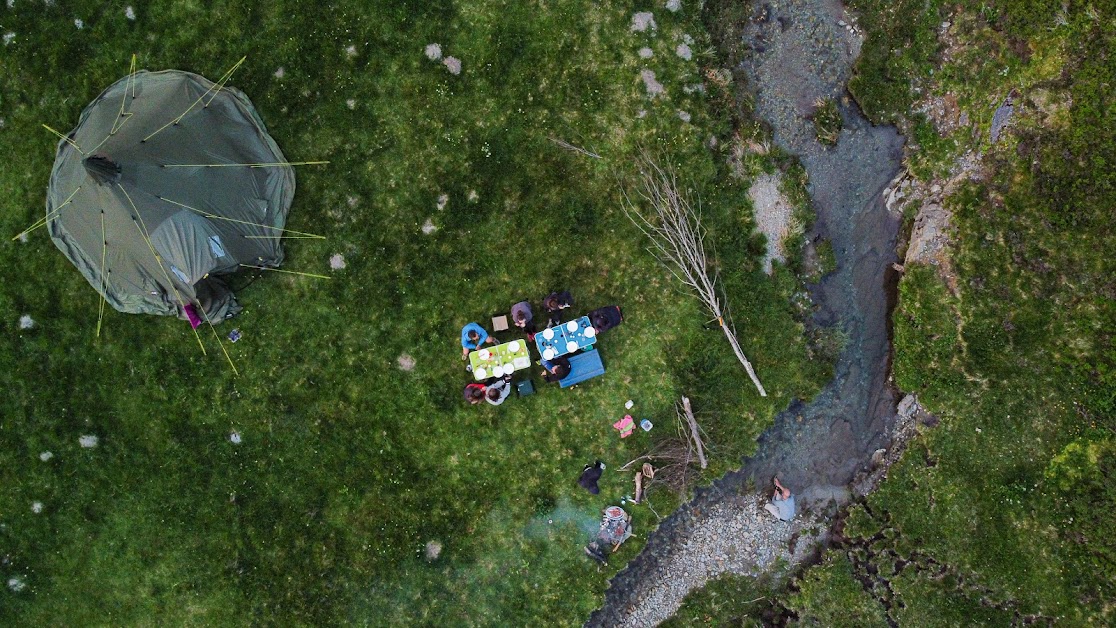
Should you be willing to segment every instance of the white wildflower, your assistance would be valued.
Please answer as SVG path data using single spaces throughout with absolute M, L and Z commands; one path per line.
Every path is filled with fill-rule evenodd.
M 18 577 L 13 577 L 8 579 L 7 584 L 9 589 L 14 592 L 18 593 L 25 589 L 26 585 L 22 579 Z
M 43 506 L 42 502 L 36 501 L 32 503 L 31 508 L 32 512 L 36 514 L 40 514 L 43 510 Z
M 94 435 L 83 435 L 79 437 L 79 443 L 82 448 L 94 448 L 98 445 L 99 441 L 98 437 Z
M 665 7 L 668 10 L 676 13 L 682 9 L 682 4 L 681 0 L 667 0 Z
M 36 324 L 30 315 L 25 314 L 19 318 L 19 327 L 24 330 L 33 328 Z
M 356 45 L 349 45 L 345 50 L 346 56 L 350 58 L 355 57 L 357 54 Z
M 336 270 L 340 270 L 346 268 L 347 264 L 342 254 L 338 253 L 331 256 L 329 260 L 329 264 L 331 269 Z
M 136 20 L 136 15 L 135 11 L 133 7 L 129 5 L 125 9 L 125 15 L 128 20 Z
M 691 114 L 685 111 L 679 109 L 678 116 L 682 121 L 687 123 L 691 121 Z
M 652 12 L 638 12 L 633 14 L 631 24 L 631 31 L 636 32 L 644 32 L 648 30 L 655 31 L 657 27 Z
M 229 437 L 229 441 L 235 444 L 241 444 L 242 440 L 241 434 L 235 430 L 230 433 Z
M 454 57 L 450 56 L 443 60 L 444 65 L 448 68 L 451 73 L 455 75 L 460 75 L 462 68 L 462 62 L 458 59 Z
M 424 234 L 428 235 L 433 234 L 437 230 L 437 226 L 432 222 L 432 219 L 428 218 L 422 226 L 421 229 Z
M 675 51 L 678 56 L 683 59 L 688 61 L 692 59 L 692 50 L 687 44 L 683 43 L 678 45 Z
M 653 56 L 653 52 L 651 48 L 647 47 L 642 47 L 638 52 L 639 57 L 643 59 L 648 59 Z
M 285 75 L 285 68 L 281 66 L 274 71 L 274 77 L 278 79 L 282 79 Z
M 470 190 L 467 195 L 467 200 L 470 202 L 476 202 L 479 198 L 479 194 L 474 190 Z
M 443 193 L 438 197 L 437 202 L 437 210 L 444 210 L 448 202 L 449 198 L 447 194 Z
M 6 32 L 3 36 L 3 41 L 4 45 L 8 45 L 12 43 L 17 35 L 13 32 Z
M 48 461 L 54 457 L 54 454 L 50 451 L 44 451 L 39 454 L 39 459 L 44 462 Z
M 350 99 L 346 100 L 346 105 L 350 110 L 354 110 L 356 106 L 356 100 L 354 99 Z
M 426 46 L 424 51 L 427 58 L 432 61 L 435 61 L 441 58 L 442 52 L 440 44 L 436 43 L 431 43 Z
M 83 20 L 79 19 L 75 19 L 74 22 L 76 28 L 80 30 L 84 28 L 84 24 Z

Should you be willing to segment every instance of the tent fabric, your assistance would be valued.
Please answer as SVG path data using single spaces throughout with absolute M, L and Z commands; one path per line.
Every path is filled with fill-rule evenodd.
M 281 236 L 295 191 L 294 170 L 288 165 L 259 167 L 200 167 L 211 164 L 286 164 L 286 159 L 245 94 L 189 72 L 170 70 L 157 72 L 142 71 L 116 81 L 87 106 L 67 140 L 60 140 L 47 194 L 47 222 L 52 241 L 111 306 L 120 311 L 185 317 L 184 306 L 194 302 L 213 323 L 239 312 L 240 307 L 224 279 L 243 265 L 277 268 L 283 261 Z

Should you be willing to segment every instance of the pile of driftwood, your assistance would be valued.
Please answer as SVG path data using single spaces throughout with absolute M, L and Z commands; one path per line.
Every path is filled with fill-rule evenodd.
M 698 424 L 688 398 L 683 397 L 676 407 L 676 436 L 663 440 L 650 451 L 630 461 L 621 467 L 621 471 L 628 469 L 641 460 L 647 461 L 636 472 L 634 477 L 635 489 L 633 496 L 633 503 L 639 503 L 645 499 L 648 490 L 652 484 L 661 485 L 674 492 L 684 494 L 700 473 L 708 464 L 705 454 L 706 446 L 702 438 L 704 432 Z

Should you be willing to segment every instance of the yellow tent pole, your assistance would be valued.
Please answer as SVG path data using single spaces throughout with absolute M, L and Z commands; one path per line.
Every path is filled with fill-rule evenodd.
M 219 163 L 215 164 L 164 164 L 161 166 L 165 168 L 174 167 L 249 167 L 253 168 L 270 167 L 295 166 L 312 165 L 322 165 L 329 164 L 329 161 L 304 161 L 302 162 L 283 162 L 261 163 L 227 163 L 223 164 Z
M 161 196 L 156 196 L 158 199 L 195 212 L 205 217 L 216 219 L 268 229 L 272 229 L 285 233 L 292 233 L 312 239 L 326 239 L 325 236 L 303 232 L 235 219 L 216 215 L 172 200 Z
M 104 221 L 104 210 L 100 211 L 100 219 L 103 247 L 102 251 L 101 272 L 101 286 L 100 291 L 102 298 L 99 308 L 98 318 L 96 330 L 96 337 L 99 337 L 104 313 L 104 308 L 107 298 L 105 294 L 105 286 L 106 282 L 105 271 L 105 262 L 107 254 L 107 242 Z
M 236 69 L 248 58 L 244 56 L 235 65 L 224 74 L 218 82 L 212 85 L 180 115 L 176 118 L 170 121 L 143 139 L 141 143 L 145 142 L 149 139 L 168 127 L 179 122 L 184 117 L 216 87 L 228 80 Z
M 45 124 L 42 124 L 42 127 L 46 129 L 61 139 L 67 142 L 73 147 L 81 154 L 85 156 L 86 154 L 72 139 L 56 130 Z
M 81 186 L 79 186 L 65 201 L 46 216 L 38 220 L 30 227 L 10 239 L 13 241 L 30 232 L 48 223 L 50 220 L 58 215 L 62 208 L 69 204 L 71 200 L 81 188 Z
M 250 268 L 297 275 L 302 276 L 325 279 L 332 279 L 328 276 L 280 269 L 243 264 L 239 264 L 240 266 Z
M 220 337 L 217 333 L 213 324 L 199 301 L 198 308 L 202 313 L 210 327 L 230 366 L 233 370 L 235 376 L 239 376 L 239 372 L 235 366 Z
M 133 221 L 157 263 L 167 282 L 174 291 L 180 306 L 184 308 L 186 304 L 166 270 L 160 257 L 155 250 L 146 231 L 146 226 L 141 215 L 123 186 L 118 183 L 116 184 L 124 194 L 135 213 L 135 218 L 138 218 L 139 222 Z M 192 330 L 204 355 L 208 355 L 197 331 L 192 326 Z

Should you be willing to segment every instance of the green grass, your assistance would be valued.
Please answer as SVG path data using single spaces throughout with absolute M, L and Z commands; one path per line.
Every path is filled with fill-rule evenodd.
M 728 177 L 724 157 L 704 148 L 711 133 L 726 141 L 737 123 L 719 92 L 685 94 L 718 61 L 703 53 L 687 64 L 673 54 L 676 39 L 688 32 L 698 52 L 709 47 L 698 16 L 656 11 L 657 34 L 630 33 L 631 8 L 568 0 L 548 3 L 350 2 L 330 3 L 136 2 L 136 21 L 125 19 L 123 4 L 77 7 L 16 4 L 0 13 L 1 31 L 15 33 L 0 71 L 0 147 L 10 162 L 0 175 L 0 233 L 15 234 L 40 217 L 56 140 L 38 125 L 71 129 L 84 105 L 126 72 L 132 53 L 146 69 L 181 68 L 217 78 L 243 54 L 249 58 L 229 82 L 248 93 L 289 160 L 329 159 L 329 167 L 300 169 L 290 227 L 330 235 L 330 240 L 289 242 L 287 269 L 332 274 L 328 281 L 269 274 L 239 292 L 245 311 L 235 322 L 244 339 L 228 348 L 242 375 L 234 377 L 209 333 L 204 356 L 184 322 L 107 312 L 100 339 L 94 337 L 98 296 L 41 233 L 0 247 L 0 388 L 0 557 L 0 577 L 23 579 L 24 591 L 0 590 L 0 616 L 18 624 L 333 624 L 567 624 L 579 622 L 599 603 L 608 578 L 633 557 L 656 520 L 646 508 L 632 508 L 637 533 L 603 571 L 580 554 L 601 509 L 632 490 L 629 476 L 613 471 L 671 433 L 672 403 L 689 394 L 712 444 L 707 480 L 736 465 L 775 414 L 794 398 L 811 396 L 829 375 L 829 364 L 810 360 L 788 296 L 801 288 L 791 272 L 767 278 L 757 266 L 763 243 L 751 224 L 745 182 Z M 570 288 L 582 309 L 620 303 L 628 320 L 598 343 L 609 373 L 572 391 L 547 390 L 497 407 L 464 407 L 458 329 L 558 287 Z M 644 249 L 645 243 L 619 210 L 620 191 L 640 147 L 673 164 L 701 200 L 741 343 L 770 393 L 758 398 L 718 331 L 705 329 L 706 316 Z M 660 427 L 621 442 L 611 427 L 629 398 Z M 581 465 L 598 457 L 610 463 L 597 498 L 575 486 Z M 464 63 L 460 77 L 422 55 L 432 41 Z M 643 66 L 655 70 L 668 94 L 649 102 L 638 77 Z M 598 152 L 598 161 L 556 147 L 551 136 Z M 660 492 L 651 495 L 663 515 L 680 497 Z M 428 540 L 445 546 L 438 560 L 423 558 Z M 330 273 L 327 259 L 342 252 L 348 268 Z M 416 358 L 414 372 L 396 368 L 403 352 Z M 95 450 L 78 447 L 83 433 L 101 438 Z M 38 322 L 30 331 L 17 328 L 24 313 Z M 635 52 L 646 44 L 656 53 L 642 62 Z

